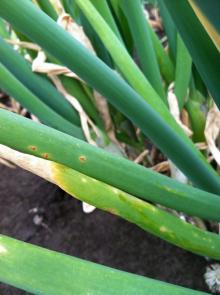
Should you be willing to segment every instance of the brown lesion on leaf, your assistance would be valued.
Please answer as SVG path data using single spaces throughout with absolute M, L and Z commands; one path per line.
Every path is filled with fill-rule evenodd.
M 47 153 L 43 153 L 42 156 L 43 158 L 48 159 L 49 158 L 49 154 Z
M 85 155 L 81 155 L 80 157 L 79 155 L 79 160 L 81 163 L 85 163 L 87 159 Z
M 37 147 L 32 145 L 28 146 L 28 150 L 29 149 L 33 151 L 37 151 Z

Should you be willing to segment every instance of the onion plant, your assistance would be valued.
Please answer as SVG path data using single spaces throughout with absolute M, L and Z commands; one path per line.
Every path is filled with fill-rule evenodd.
M 0 157 L 5 159 L 55 184 L 75 198 L 116 215 L 173 244 L 196 254 L 220 261 L 220 236 L 215 232 L 204 230 L 188 220 L 198 220 L 202 223 L 220 222 L 220 182 L 218 171 L 209 160 L 209 151 L 205 142 L 206 114 L 214 102 L 220 106 L 218 77 L 220 73 L 219 39 L 220 23 L 216 12 L 220 7 L 218 1 L 213 1 L 211 6 L 200 0 L 185 0 L 179 1 L 163 0 L 153 1 L 161 16 L 156 20 L 165 39 L 163 43 L 150 18 L 146 16 L 145 1 L 137 0 L 34 0 L 0 0 L 0 89 L 27 110 L 27 118 L 7 110 L 0 109 Z M 206 294 L 119 271 L 37 247 L 5 236 L 0 236 L 0 281 L 35 294 L 162 294 Z M 143 165 L 134 162 L 133 152 L 136 156 L 151 146 L 168 161 L 169 172 L 164 175 L 154 170 L 151 156 L 142 161 Z M 41 122 L 35 122 L 29 118 L 33 115 Z M 206 151 L 198 150 L 202 143 Z M 177 173 L 173 176 L 173 167 Z M 182 184 L 178 175 L 182 175 Z

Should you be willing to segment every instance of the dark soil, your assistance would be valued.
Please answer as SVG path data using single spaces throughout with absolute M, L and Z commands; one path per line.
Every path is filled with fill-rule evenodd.
M 48 183 L 40 178 L 20 169 L 10 169 L 0 164 L 0 233 L 28 242 L 105 265 L 127 271 L 172 283 L 199 290 L 207 291 L 203 279 L 203 275 L 207 261 L 203 258 L 189 253 L 167 243 L 145 232 L 134 225 L 107 213 L 97 210 L 89 215 L 83 214 L 80 202 L 67 195 L 57 187 Z M 0 289 L 0 295 L 9 295 L 28 294 L 23 291 L 1 284 Z M 33 219 L 36 214 L 32 212 L 32 208 L 37 208 L 39 215 L 43 217 L 43 225 L 38 225 L 34 224 Z

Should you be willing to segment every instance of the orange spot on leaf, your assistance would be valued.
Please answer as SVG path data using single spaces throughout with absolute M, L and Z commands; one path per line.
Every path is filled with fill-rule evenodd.
M 86 156 L 82 155 L 83 156 L 79 156 L 80 163 L 81 162 L 83 163 L 86 162 L 87 158 L 86 160 Z
M 31 151 L 36 151 L 37 149 L 37 147 L 35 146 L 29 146 L 29 149 L 33 150 Z
M 48 153 L 44 153 L 42 156 L 44 157 L 42 158 L 48 159 L 49 155 Z

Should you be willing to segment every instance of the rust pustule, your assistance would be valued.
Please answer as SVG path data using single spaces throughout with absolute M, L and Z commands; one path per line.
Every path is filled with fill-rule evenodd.
M 83 163 L 86 162 L 87 159 L 86 156 L 83 155 L 79 156 L 80 163 L 81 162 Z
M 43 158 L 48 159 L 49 155 L 48 153 L 44 153 L 43 155 L 42 153 Z
M 32 151 L 36 151 L 37 149 L 37 147 L 35 146 L 29 146 L 28 148 L 32 150 Z

